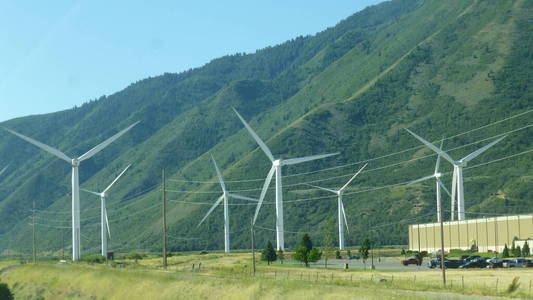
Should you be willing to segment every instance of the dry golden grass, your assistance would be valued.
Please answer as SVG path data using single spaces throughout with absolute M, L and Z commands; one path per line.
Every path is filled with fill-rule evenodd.
M 250 273 L 250 253 L 216 254 L 176 256 L 169 258 L 169 270 L 165 272 L 161 269 L 161 258 L 140 260 L 136 263 L 129 261 L 128 268 L 114 268 L 102 265 L 68 264 L 52 264 L 22 265 L 0 274 L 0 280 L 9 284 L 19 298 L 29 298 L 40 295 L 46 299 L 67 299 L 71 298 L 88 299 L 170 299 L 332 299 L 414 299 L 434 298 L 443 293 L 447 293 L 454 298 L 462 298 L 462 294 L 485 296 L 490 295 L 513 297 L 529 297 L 529 280 L 533 280 L 533 269 L 463 270 L 447 270 L 449 286 L 445 290 L 441 283 L 440 270 L 382 272 L 376 271 L 311 268 L 275 264 L 271 267 L 263 263 L 258 265 L 258 271 L 255 278 Z M 520 277 L 520 286 L 517 292 L 509 294 L 505 292 L 514 277 Z M 376 278 L 382 278 L 387 280 L 381 283 L 372 282 Z M 197 271 L 198 263 L 202 264 L 201 270 Z M 192 271 L 193 262 L 196 270 Z

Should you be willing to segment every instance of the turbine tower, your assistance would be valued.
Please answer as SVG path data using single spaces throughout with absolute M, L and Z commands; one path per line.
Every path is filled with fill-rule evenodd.
M 437 212 L 437 220 L 440 224 L 441 220 L 441 210 L 440 212 L 441 204 L 441 193 L 440 188 L 442 187 L 447 194 L 452 198 L 452 216 L 453 214 L 453 209 L 454 203 L 453 198 L 448 190 L 439 178 L 443 175 L 439 172 L 440 160 L 440 154 L 438 154 L 436 162 L 434 174 L 427 176 L 421 178 L 410 182 L 406 185 L 411 185 L 417 183 L 433 178 L 435 178 L 436 184 L 436 190 Z M 442 149 L 442 147 L 443 143 L 441 141 L 440 148 L 438 149 Z
M 233 198 L 242 200 L 253 201 L 257 202 L 257 199 L 251 198 L 236 194 L 230 193 L 226 190 L 226 187 L 221 173 L 215 160 L 213 156 L 211 156 L 221 188 L 223 193 L 209 210 L 207 213 L 197 226 L 199 226 L 203 223 L 213 210 L 223 201 L 224 203 L 224 231 L 225 253 L 230 253 L 229 220 L 229 214 L 228 199 Z
M 79 166 L 82 161 L 89 159 L 106 147 L 139 123 L 138 121 L 93 148 L 84 154 L 76 158 L 71 158 L 62 152 L 58 150 L 33 139 L 18 133 L 9 129 L 5 129 L 9 132 L 34 145 L 51 154 L 59 158 L 64 160 L 70 164 L 72 168 L 72 249 L 72 260 L 77 262 L 80 258 L 80 214 L 79 191 Z
M 84 189 L 81 189 L 82 191 L 96 195 L 100 197 L 101 201 L 101 256 L 107 257 L 108 250 L 107 247 L 107 239 L 108 235 L 111 236 L 110 233 L 109 224 L 106 206 L 107 193 L 110 189 L 120 178 L 130 167 L 132 165 L 128 165 L 107 187 L 100 193 Z M 107 226 L 107 232 L 105 231 Z
M 452 200 L 451 219 L 453 222 L 455 209 L 453 206 L 457 200 L 457 204 L 458 220 L 465 220 L 464 203 L 463 169 L 467 164 L 467 163 L 487 150 L 506 137 L 504 136 L 467 155 L 459 160 L 454 160 L 445 152 L 408 129 L 406 129 L 409 133 L 452 164 L 454 168 L 452 180 L 452 194 L 451 192 Z
M 349 234 L 349 228 L 347 222 L 347 220 L 343 203 L 342 198 L 344 191 L 355 178 L 367 165 L 366 164 L 358 170 L 350 179 L 347 183 L 338 190 L 335 190 L 308 184 L 310 186 L 326 191 L 333 193 L 338 195 L 338 221 L 339 243 L 339 250 L 345 250 L 344 227 L 345 227 Z
M 234 109 L 233 109 L 246 128 L 262 150 L 272 162 L 272 166 L 265 180 L 259 200 L 259 202 L 254 215 L 253 224 L 255 224 L 258 214 L 267 191 L 273 176 L 276 175 L 276 228 L 277 250 L 285 250 L 284 243 L 283 205 L 282 194 L 282 176 L 281 167 L 287 165 L 292 165 L 315 160 L 337 155 L 338 153 L 319 155 L 288 159 L 275 158 L 269 149 L 266 145 L 246 122 L 238 112 Z

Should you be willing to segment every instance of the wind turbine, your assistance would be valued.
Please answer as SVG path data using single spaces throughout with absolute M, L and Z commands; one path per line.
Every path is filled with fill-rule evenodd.
M 107 258 L 107 235 L 111 236 L 110 233 L 109 224 L 106 206 L 107 193 L 110 189 L 131 166 L 130 163 L 111 183 L 100 193 L 84 189 L 81 189 L 82 191 L 96 195 L 100 197 L 101 201 L 101 255 Z M 106 226 L 107 228 L 107 233 L 106 235 Z
M 259 202 L 254 215 L 253 224 L 255 224 L 258 214 L 274 173 L 276 174 L 276 226 L 277 250 L 285 250 L 284 245 L 284 235 L 282 189 L 282 176 L 281 167 L 287 165 L 292 165 L 315 160 L 337 155 L 338 153 L 319 155 L 288 159 L 275 158 L 269 149 L 266 145 L 246 122 L 238 112 L 234 109 L 233 109 L 246 128 L 262 150 L 272 162 L 272 166 L 265 180 L 259 200 Z
M 229 253 L 230 251 L 229 224 L 229 214 L 228 199 L 233 198 L 242 200 L 253 201 L 257 202 L 257 199 L 252 198 L 228 192 L 225 185 L 222 175 L 215 160 L 213 156 L 211 156 L 221 188 L 223 193 L 209 210 L 207 213 L 197 226 L 199 226 L 203 223 L 213 210 L 223 201 L 224 205 L 224 221 L 225 253 Z
M 77 262 L 80 258 L 80 213 L 79 190 L 79 166 L 82 161 L 89 159 L 113 142 L 140 122 L 136 122 L 93 148 L 84 154 L 76 158 L 71 158 L 62 152 L 47 145 L 9 129 L 4 129 L 9 132 L 32 144 L 53 155 L 68 162 L 72 168 L 72 249 L 72 260 Z
M 342 198 L 344 191 L 348 186 L 355 178 L 367 165 L 366 164 L 358 170 L 354 176 L 352 176 L 348 182 L 338 190 L 329 189 L 318 186 L 307 184 L 310 186 L 326 191 L 331 192 L 338 195 L 338 220 L 339 242 L 339 249 L 344 251 L 345 247 L 344 230 L 344 225 L 349 234 L 349 228 L 347 222 L 347 220 L 343 203 Z
M 409 133 L 452 164 L 454 166 L 454 170 L 452 180 L 452 201 L 451 220 L 454 221 L 454 212 L 455 210 L 453 206 L 457 198 L 457 204 L 458 220 L 465 220 L 464 203 L 463 171 L 463 169 L 467 164 L 467 163 L 487 150 L 506 137 L 504 136 L 467 155 L 459 160 L 454 160 L 445 152 L 408 129 L 406 129 Z
M 410 182 L 406 185 L 411 185 L 417 183 L 433 178 L 435 178 L 436 184 L 436 190 L 437 212 L 437 217 L 439 224 L 441 221 L 441 210 L 440 212 L 441 204 L 441 193 L 440 188 L 442 187 L 447 194 L 452 198 L 452 215 L 453 217 L 453 212 L 454 202 L 453 198 L 448 190 L 439 178 L 443 175 L 439 172 L 440 160 L 440 154 L 438 154 L 436 162 L 434 174 L 427 176 L 421 178 Z M 438 149 L 442 149 L 443 144 L 441 140 L 440 148 Z

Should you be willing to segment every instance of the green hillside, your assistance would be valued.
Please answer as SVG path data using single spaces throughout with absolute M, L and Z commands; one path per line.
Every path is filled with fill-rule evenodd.
M 201 227 L 196 226 L 220 193 L 209 156 L 214 155 L 226 178 L 229 190 L 257 198 L 270 164 L 230 108 L 235 107 L 266 142 L 275 154 L 288 158 L 338 151 L 342 153 L 334 158 L 284 168 L 285 229 L 287 246 L 294 246 L 301 232 L 309 232 L 320 243 L 326 221 L 336 218 L 336 198 L 305 185 L 310 182 L 332 188 L 341 186 L 367 160 L 368 167 L 348 190 L 344 199 L 350 232 L 347 241 L 351 246 L 367 236 L 381 244 L 406 244 L 408 223 L 436 220 L 433 182 L 409 186 L 401 184 L 432 173 L 436 157 L 402 129 L 407 127 L 434 142 L 445 137 L 444 146 L 454 158 L 460 158 L 488 143 L 498 134 L 509 133 L 503 141 L 469 164 L 465 171 L 465 203 L 468 218 L 500 214 L 533 212 L 533 179 L 531 156 L 533 130 L 529 127 L 533 114 L 533 24 L 533 2 L 521 0 L 480 1 L 394 0 L 368 8 L 313 36 L 300 37 L 250 54 L 237 54 L 216 59 L 202 67 L 177 74 L 166 74 L 134 83 L 118 93 L 90 101 L 80 107 L 50 114 L 20 118 L 1 123 L 1 127 L 10 128 L 60 149 L 68 155 L 79 155 L 131 123 L 141 121 L 139 125 L 107 149 L 82 164 L 80 171 L 81 187 L 99 190 L 104 187 L 130 162 L 134 165 L 111 192 L 108 207 L 111 231 L 110 251 L 157 250 L 161 249 L 161 170 L 166 170 L 170 245 L 172 250 L 222 249 L 223 245 L 222 209 L 217 209 Z M 0 166 L 11 165 L 0 181 L 0 251 L 30 252 L 31 246 L 31 229 L 28 225 L 32 200 L 37 202 L 37 243 L 39 251 L 56 252 L 70 247 L 70 166 L 2 130 L 0 134 Z M 99 245 L 99 201 L 95 196 L 81 194 L 82 253 L 97 253 Z M 249 248 L 249 224 L 256 205 L 233 200 L 230 212 L 233 248 Z M 257 244 L 274 239 L 274 193 L 269 191 L 258 219 Z M 443 161 L 444 182 L 451 186 L 451 166 Z M 447 218 L 451 207 L 446 196 L 444 202 Z M 500 161 L 494 161 L 514 154 L 522 154 Z

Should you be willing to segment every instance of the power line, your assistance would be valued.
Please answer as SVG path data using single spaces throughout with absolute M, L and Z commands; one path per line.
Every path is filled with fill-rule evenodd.
M 460 149 L 482 142 L 496 138 L 529 128 L 533 127 L 533 123 L 532 123 L 525 126 L 512 130 L 489 137 L 485 138 L 466 144 L 446 150 L 448 152 L 454 151 Z M 438 154 L 431 154 L 423 156 L 414 158 L 398 162 L 375 168 L 365 170 L 361 173 L 366 173 L 373 172 L 408 163 L 420 160 L 427 158 L 436 156 Z M 290 187 L 305 184 L 317 183 L 322 182 L 353 176 L 355 173 L 350 173 L 348 174 L 340 175 L 327 178 L 289 184 L 284 185 L 284 187 Z M 173 190 L 171 189 L 166 191 L 175 193 L 194 194 L 210 194 L 221 193 L 218 191 L 201 191 L 179 190 Z M 232 190 L 229 192 L 238 192 L 261 191 L 263 188 L 252 188 L 250 189 L 244 189 Z M 304 173 L 294 174 L 295 175 L 304 175 L 319 172 L 322 170 L 318 170 Z M 328 168 L 330 170 L 343 167 L 348 165 L 346 165 Z M 358 162 L 353 164 L 370 161 L 368 160 Z M 283 176 L 283 178 L 291 177 L 292 175 Z M 273 190 L 275 188 L 269 188 L 269 190 Z
M 407 149 L 373 158 L 367 159 L 352 163 L 318 170 L 307 172 L 288 175 L 282 176 L 285 178 L 298 176 L 305 175 L 342 168 L 381 159 L 400 154 L 425 147 L 423 144 L 418 146 L 412 147 Z M 447 140 L 468 134 L 491 126 L 516 118 L 527 114 L 533 112 L 533 108 L 524 112 L 493 122 L 461 133 L 440 139 L 437 141 L 443 140 Z M 205 184 L 210 183 L 214 184 L 219 182 L 213 181 L 189 180 L 172 179 L 168 179 L 168 181 L 187 183 L 198 183 Z M 264 181 L 264 178 L 256 178 L 258 179 L 236 180 L 226 180 L 225 183 L 234 183 L 249 182 Z M 509 132 L 493 136 L 494 137 L 503 135 L 514 131 L 509 131 Z M 533 126 L 533 125 L 530 124 L 525 128 Z M 475 143 L 471 143 L 467 145 L 471 145 Z M 458 149 L 459 148 L 455 148 L 451 150 Z M 484 141 L 481 140 L 477 142 Z

